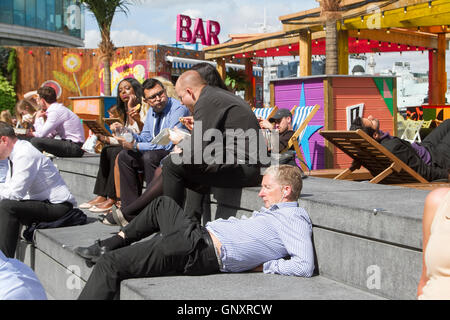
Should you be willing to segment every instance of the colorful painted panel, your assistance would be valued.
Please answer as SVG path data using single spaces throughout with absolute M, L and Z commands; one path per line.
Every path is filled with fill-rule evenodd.
M 393 110 L 392 90 L 393 86 L 392 78 L 377 78 L 384 81 L 374 81 L 374 78 L 368 77 L 336 77 L 332 79 L 333 97 L 335 126 L 334 130 L 347 130 L 346 121 L 346 108 L 349 106 L 364 103 L 363 118 L 371 115 L 380 120 L 380 130 L 393 133 L 394 124 L 391 110 Z M 351 163 L 351 159 L 347 156 L 339 149 L 335 149 L 334 162 L 336 168 L 348 168 Z M 383 88 L 387 90 L 379 91 Z
M 324 107 L 323 78 L 302 78 L 298 79 L 274 81 L 275 105 L 279 108 L 285 108 L 290 110 L 295 106 L 311 106 L 317 104 L 321 107 L 314 117 L 313 117 L 304 133 L 302 140 L 302 149 L 304 153 L 304 158 L 310 169 L 321 169 L 325 168 L 324 153 L 324 139 L 318 132 L 319 128 L 323 127 L 324 123 Z M 302 94 L 303 87 L 303 96 Z

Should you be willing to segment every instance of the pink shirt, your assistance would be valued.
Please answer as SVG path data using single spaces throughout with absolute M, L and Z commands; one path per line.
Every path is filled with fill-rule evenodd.
M 61 137 L 61 139 L 67 139 L 73 142 L 78 143 L 84 143 L 85 140 L 84 131 L 80 118 L 74 113 L 66 107 L 59 103 L 53 103 L 48 107 L 47 112 L 47 119 L 42 127 L 38 126 L 34 135 L 36 137 L 46 137 L 51 136 L 51 134 L 55 133 Z

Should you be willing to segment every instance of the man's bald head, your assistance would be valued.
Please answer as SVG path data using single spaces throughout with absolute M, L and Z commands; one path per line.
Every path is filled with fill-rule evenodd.
M 198 99 L 203 88 L 207 85 L 206 81 L 202 78 L 198 72 L 194 70 L 190 70 L 183 73 L 178 79 L 176 83 L 175 88 L 177 94 L 181 102 L 193 113 L 195 103 Z
M 197 71 L 193 70 L 190 70 L 185 72 L 181 75 L 177 81 L 176 85 L 178 85 L 182 88 L 184 89 L 188 87 L 194 89 L 200 88 L 204 87 L 207 83 L 206 82 L 200 75 Z

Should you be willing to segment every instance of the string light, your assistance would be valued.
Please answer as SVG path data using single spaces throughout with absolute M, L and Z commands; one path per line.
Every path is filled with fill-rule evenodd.
M 357 34 L 360 35 L 360 29 L 357 29 Z
M 364 16 L 361 16 L 361 21 L 363 24 L 364 20 Z
M 390 28 L 387 28 L 386 31 L 387 34 L 391 33 L 390 32 Z
M 429 1 L 428 4 L 428 8 L 431 8 L 432 4 L 432 1 Z
M 404 14 L 408 13 L 407 12 L 407 7 L 404 7 Z

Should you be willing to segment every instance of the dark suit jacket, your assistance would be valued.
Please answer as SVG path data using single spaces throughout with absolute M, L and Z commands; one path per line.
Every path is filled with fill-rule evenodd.
M 446 168 L 441 168 L 437 166 L 439 154 L 435 154 L 431 153 L 431 164 L 429 165 L 424 162 L 418 155 L 413 148 L 409 142 L 401 139 L 397 137 L 385 138 L 378 142 L 382 145 L 387 149 L 410 167 L 417 172 L 422 176 L 429 181 L 448 178 L 448 173 Z

